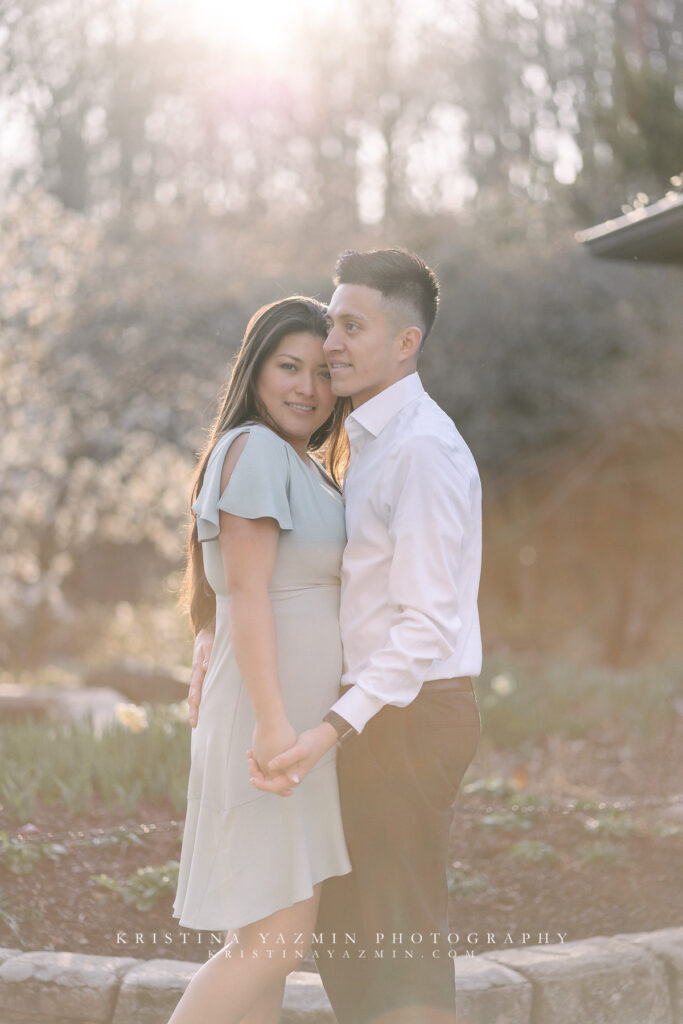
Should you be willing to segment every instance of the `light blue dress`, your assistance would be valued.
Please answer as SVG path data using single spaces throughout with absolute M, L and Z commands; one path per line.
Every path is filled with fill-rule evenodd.
M 216 593 L 216 637 L 204 682 L 197 725 L 192 731 L 187 810 L 173 914 L 186 927 L 209 930 L 236 929 L 310 897 L 314 883 L 351 870 L 342 827 L 336 775 L 336 747 L 324 757 L 287 799 L 255 790 L 250 783 L 245 752 L 251 745 L 255 717 L 232 650 L 224 572 L 219 542 L 219 509 L 246 518 L 273 517 L 281 527 L 276 562 L 269 590 L 276 622 L 280 686 L 289 719 L 297 733 L 319 724 L 338 696 L 342 659 L 339 625 L 340 564 L 345 538 L 343 499 L 328 476 L 306 464 L 289 444 L 263 424 L 246 424 L 228 431 L 216 444 L 208 462 L 201 490 L 194 505 L 207 580 Z M 221 496 L 220 483 L 223 461 L 231 442 L 244 431 L 250 436 Z

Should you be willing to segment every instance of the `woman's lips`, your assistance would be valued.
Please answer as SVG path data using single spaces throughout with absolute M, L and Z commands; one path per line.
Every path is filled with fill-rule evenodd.
M 290 408 L 297 412 L 307 415 L 315 412 L 315 406 L 306 405 L 302 403 L 301 404 L 297 403 L 286 402 L 285 404 Z

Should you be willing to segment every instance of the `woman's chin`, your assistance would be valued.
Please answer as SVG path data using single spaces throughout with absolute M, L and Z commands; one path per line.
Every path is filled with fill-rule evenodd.
M 320 415 L 314 418 L 299 417 L 295 413 L 293 416 L 281 417 L 273 417 L 273 422 L 277 425 L 280 432 L 288 441 L 302 443 L 306 444 L 314 433 L 322 426 L 325 421 L 320 419 Z

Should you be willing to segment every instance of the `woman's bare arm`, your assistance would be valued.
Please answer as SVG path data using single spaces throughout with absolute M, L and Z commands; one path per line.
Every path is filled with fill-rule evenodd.
M 268 761 L 292 745 L 296 735 L 287 717 L 282 696 L 278 671 L 276 627 L 273 609 L 268 589 L 274 568 L 280 532 L 277 522 L 271 518 L 247 519 L 221 511 L 219 538 L 229 602 L 229 619 L 233 651 L 250 700 L 256 721 L 252 748 L 257 761 L 266 771 Z M 225 460 L 221 478 L 222 492 L 248 439 L 245 433 L 239 436 L 231 446 Z

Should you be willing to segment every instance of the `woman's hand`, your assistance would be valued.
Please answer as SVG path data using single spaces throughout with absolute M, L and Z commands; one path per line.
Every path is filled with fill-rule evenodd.
M 247 752 L 251 781 L 255 788 L 283 796 L 291 795 L 291 787 L 300 783 L 323 756 L 334 747 L 338 739 L 338 734 L 331 724 L 324 722 L 313 728 L 302 732 L 295 743 L 272 759 L 264 772 L 261 768 L 261 762 L 253 756 L 253 751 Z
M 192 727 L 196 727 L 198 719 L 198 714 L 204 678 L 208 666 L 215 637 L 214 631 L 204 627 L 195 637 L 190 683 L 188 695 L 189 720 Z
M 287 750 L 295 744 L 297 737 L 294 729 L 284 714 L 278 714 L 272 718 L 257 720 L 253 734 L 251 751 L 253 756 L 264 775 L 270 778 L 274 773 L 268 772 L 268 764 L 273 758 Z

